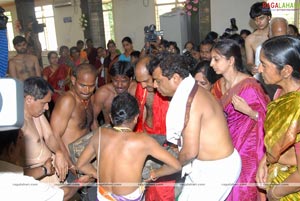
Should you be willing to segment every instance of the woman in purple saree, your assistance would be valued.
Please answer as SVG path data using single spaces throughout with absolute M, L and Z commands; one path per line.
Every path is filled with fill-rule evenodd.
M 217 74 L 221 74 L 224 76 L 216 82 L 212 88 L 212 92 L 222 105 L 226 116 L 233 143 L 240 155 L 242 160 L 242 170 L 239 179 L 227 199 L 230 201 L 242 200 L 253 201 L 262 200 L 266 198 L 261 192 L 260 194 L 256 184 L 255 177 L 259 162 L 263 156 L 264 152 L 264 132 L 263 128 L 266 111 L 266 106 L 269 101 L 260 84 L 254 78 L 243 72 L 242 59 L 239 45 L 232 40 L 222 40 L 217 43 L 212 50 L 212 58 L 211 65 Z

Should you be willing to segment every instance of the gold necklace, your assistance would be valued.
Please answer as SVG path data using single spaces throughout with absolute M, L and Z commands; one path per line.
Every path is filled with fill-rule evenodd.
M 121 133 L 126 132 L 132 132 L 132 129 L 131 129 L 127 127 L 119 127 L 115 126 L 112 128 L 119 132 L 123 132 Z
M 238 76 L 239 72 L 238 71 L 234 79 L 233 80 L 231 86 L 230 84 L 230 88 L 229 86 L 227 90 L 226 84 L 226 82 L 224 86 L 225 90 L 226 91 L 227 91 L 233 87 Z

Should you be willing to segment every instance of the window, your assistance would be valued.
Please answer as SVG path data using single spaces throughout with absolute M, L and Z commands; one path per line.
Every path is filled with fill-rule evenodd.
M 13 27 L 12 20 L 11 12 L 9 11 L 5 12 L 4 11 L 4 15 L 8 17 L 7 28 L 7 34 L 8 46 L 8 50 L 11 51 L 15 51 L 12 41 L 14 37 Z
M 184 5 L 185 0 L 155 0 L 155 10 L 156 22 L 156 26 L 157 30 L 160 30 L 160 15 L 170 12 L 173 8 L 178 7 L 183 7 Z
M 43 52 L 45 50 L 57 50 L 57 43 L 55 25 L 54 19 L 53 6 L 51 5 L 46 5 L 44 6 L 35 7 L 35 12 L 36 18 L 39 24 L 45 24 L 44 30 L 45 31 L 38 34 L 39 38 L 42 48 Z
M 107 44 L 110 39 L 115 40 L 114 29 L 113 15 L 112 6 L 112 1 L 110 0 L 102 0 L 103 17 L 104 25 L 105 36 L 106 44 Z

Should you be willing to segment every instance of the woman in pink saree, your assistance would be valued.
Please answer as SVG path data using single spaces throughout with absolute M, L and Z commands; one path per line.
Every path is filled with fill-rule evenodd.
M 217 74 L 224 76 L 213 85 L 212 92 L 222 105 L 226 116 L 233 143 L 240 155 L 242 160 L 242 170 L 239 179 L 227 199 L 227 200 L 232 201 L 240 200 L 255 201 L 265 199 L 265 195 L 261 194 L 255 184 L 255 177 L 259 162 L 264 154 L 264 132 L 263 128 L 266 111 L 266 106 L 269 101 L 260 84 L 254 78 L 243 72 L 242 58 L 239 45 L 232 40 L 228 39 L 217 42 L 211 52 L 212 58 L 211 65 Z

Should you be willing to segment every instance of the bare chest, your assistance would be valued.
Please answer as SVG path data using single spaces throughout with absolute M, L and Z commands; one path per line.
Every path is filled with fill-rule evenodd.
M 71 120 L 70 118 L 69 126 L 74 127 L 76 127 L 73 129 L 80 130 L 89 130 L 93 120 L 93 111 L 91 102 L 90 102 L 86 105 L 85 105 L 80 102 L 78 102 L 76 106 L 74 111 L 73 112 Z

